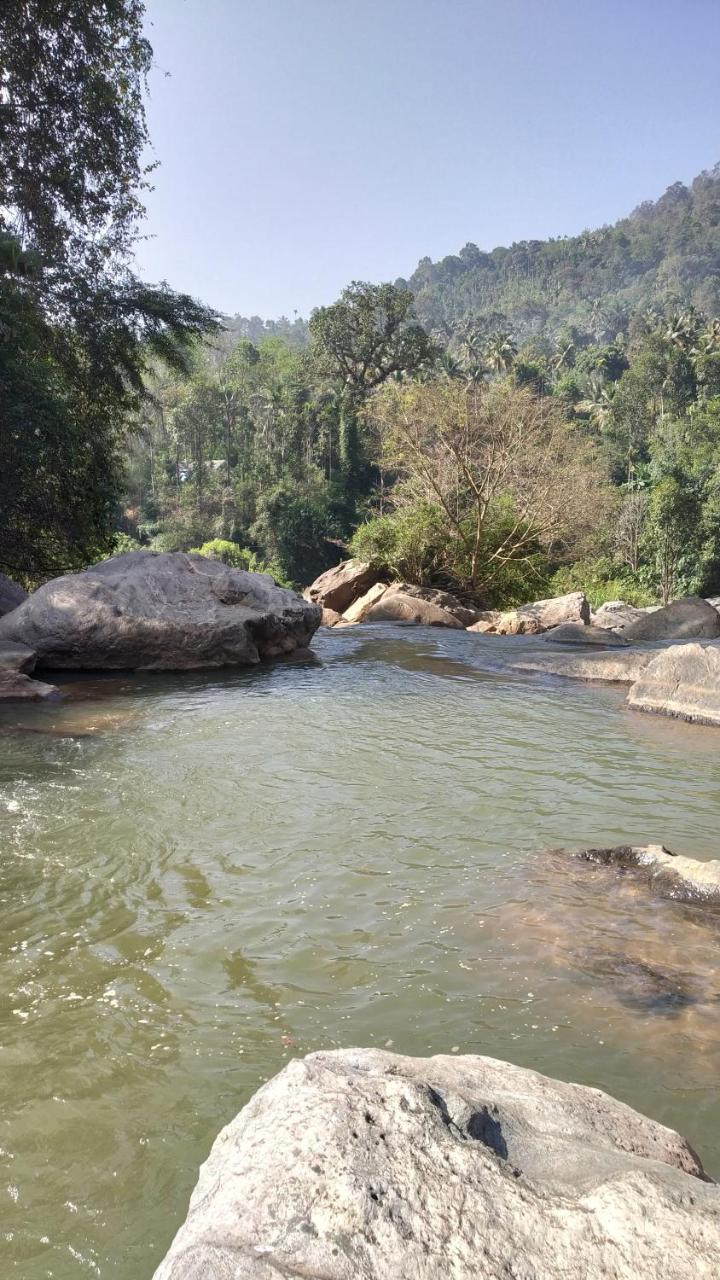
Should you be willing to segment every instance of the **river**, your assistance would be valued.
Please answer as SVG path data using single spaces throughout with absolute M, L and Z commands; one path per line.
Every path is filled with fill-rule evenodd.
M 2 1276 L 148 1280 L 183 1218 L 198 1169 L 219 1129 L 289 1057 L 322 1047 L 375 1044 L 408 1053 L 481 1052 L 605 1089 L 685 1134 L 698 1148 L 709 1170 L 720 1175 L 720 1106 L 716 1089 L 720 1023 L 717 933 L 703 913 L 656 900 L 626 877 L 547 852 L 557 846 L 656 841 L 696 858 L 715 856 L 720 818 L 720 731 L 629 713 L 618 690 L 486 670 L 497 657 L 539 651 L 543 641 L 376 625 L 318 634 L 314 657 L 241 672 L 73 678 L 64 704 L 4 708 L 0 715 L 0 1064 L 3 1086 L 0 1132 Z

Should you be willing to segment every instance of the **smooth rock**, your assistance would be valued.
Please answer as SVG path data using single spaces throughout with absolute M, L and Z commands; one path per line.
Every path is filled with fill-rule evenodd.
M 362 596 L 353 602 L 342 616 L 345 623 L 357 623 L 364 621 L 369 611 L 380 599 L 388 589 L 386 583 L 376 583 Z
M 498 621 L 503 617 L 502 611 L 496 610 L 487 610 L 478 612 L 476 621 L 467 626 L 466 630 L 477 633 L 495 633 Z
M 633 871 L 637 878 L 647 883 L 659 896 L 687 903 L 699 903 L 720 908 L 720 860 L 702 861 L 674 854 L 662 845 L 648 845 L 642 846 L 622 845 L 605 848 L 592 848 L 568 852 L 574 858 L 606 866 L 616 866 L 624 872 Z
M 582 680 L 632 684 L 639 678 L 646 665 L 654 656 L 653 652 L 640 649 L 629 648 L 618 651 L 581 654 L 559 654 L 537 659 L 528 659 L 513 664 L 513 669 Z
M 293 1062 L 264 1086 L 217 1138 L 192 1195 L 188 1214 L 154 1280 L 364 1280 L 601 1280 L 715 1280 L 720 1249 L 720 1189 L 706 1180 L 696 1154 L 679 1135 L 594 1088 L 556 1081 L 529 1070 L 481 1056 L 404 1057 L 373 1049 L 318 1052 Z
M 364 621 L 369 622 L 397 622 L 465 629 L 467 617 L 474 619 L 475 612 L 466 608 L 453 596 L 448 593 L 430 588 L 423 588 L 403 583 L 390 585 L 382 596 L 367 612 Z
M 626 646 L 628 642 L 620 634 L 598 626 L 573 623 L 565 623 L 546 632 L 543 636 L 544 641 L 550 643 L 601 646 L 606 648 Z
M 720 725 L 720 643 L 689 643 L 673 646 L 652 655 L 652 660 L 647 663 L 629 691 L 627 702 L 630 708 L 712 725 Z
M 342 614 L 358 598 L 363 595 L 383 576 L 368 563 L 354 560 L 348 560 L 330 569 L 318 577 L 303 593 L 305 599 Z
M 639 621 L 647 616 L 646 610 L 631 605 L 620 600 L 603 603 L 596 611 L 591 613 L 591 624 L 598 627 L 616 630 L 622 632 L 628 626 Z
M 538 634 L 565 623 L 590 624 L 590 606 L 583 592 L 574 592 L 563 596 L 537 601 L 503 613 L 496 623 L 497 634 Z
M 321 625 L 327 627 L 333 627 L 342 622 L 342 615 L 333 609 L 322 608 Z
M 18 584 L 2 573 L 0 573 L 0 616 L 3 616 L 17 607 L 25 601 L 28 597 L 28 593 Z
M 62 669 L 142 669 L 175 670 L 250 664 L 306 646 L 320 623 L 321 608 L 276 585 L 270 576 L 227 567 L 222 562 L 183 553 L 131 552 L 111 558 L 84 571 L 55 579 L 41 586 L 25 603 L 0 620 L 0 641 L 24 642 L 36 651 L 39 666 Z
M 26 645 L 0 641 L 0 702 L 13 701 L 34 701 L 43 700 L 59 695 L 59 691 L 52 685 L 30 678 L 30 673 L 34 670 L 37 654 Z
M 677 600 L 662 608 L 653 611 L 626 626 L 623 634 L 631 641 L 652 641 L 701 638 L 711 639 L 720 636 L 720 615 L 716 609 L 701 597 L 691 596 Z

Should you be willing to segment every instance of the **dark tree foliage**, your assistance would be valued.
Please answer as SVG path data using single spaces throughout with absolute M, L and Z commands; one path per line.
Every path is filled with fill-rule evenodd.
M 115 260 L 122 265 L 134 239 L 137 217 L 143 211 L 137 195 L 145 177 L 141 157 L 148 140 L 142 94 L 153 51 L 142 35 L 144 4 L 137 0 L 5 0 L 0 10 L 0 63 L 3 91 L 0 118 L 3 205 L 14 211 L 14 229 L 22 243 L 38 249 L 56 284 L 67 270 L 72 276 L 79 270 L 105 273 Z
M 114 502 L 120 481 L 120 446 L 128 413 L 139 405 L 147 360 L 155 354 L 179 368 L 193 339 L 216 322 L 213 314 L 189 297 L 141 283 L 129 268 L 147 175 L 142 158 L 148 139 L 142 98 L 153 52 L 142 32 L 142 0 L 4 0 L 0 8 L 0 461 L 0 565 L 8 571 L 30 579 L 84 563 L 111 546 Z
M 357 416 L 359 408 L 370 393 L 392 376 L 413 373 L 435 356 L 434 348 L 426 333 L 413 317 L 413 294 L 388 283 L 379 285 L 353 281 L 343 292 L 338 302 L 315 310 L 310 320 L 312 350 L 319 370 L 328 376 L 338 385 L 341 402 L 340 460 L 345 482 L 348 515 L 352 513 L 366 475 L 361 452 Z

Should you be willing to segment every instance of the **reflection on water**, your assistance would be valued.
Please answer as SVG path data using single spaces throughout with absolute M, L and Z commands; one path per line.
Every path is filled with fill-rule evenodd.
M 508 658 L 537 651 L 537 640 L 379 627 L 323 634 L 314 647 L 319 658 L 237 673 L 68 679 L 66 704 L 5 709 L 0 716 L 0 1067 L 4 1086 L 0 1139 L 4 1271 L 27 1280 L 99 1275 L 134 1280 L 150 1275 L 182 1217 L 200 1163 L 219 1127 L 294 1053 L 331 1045 L 388 1044 L 403 1052 L 480 1051 L 602 1087 L 688 1134 L 712 1172 L 720 1173 L 720 1119 L 715 1088 L 720 1040 L 720 980 L 715 917 L 652 898 L 626 877 L 543 850 L 563 846 L 655 841 L 692 856 L 715 856 L 720 803 L 717 732 L 628 713 L 618 692 L 502 672 Z

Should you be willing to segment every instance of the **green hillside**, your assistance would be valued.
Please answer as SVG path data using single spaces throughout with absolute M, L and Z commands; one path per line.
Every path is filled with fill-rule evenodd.
M 690 305 L 711 316 L 720 312 L 720 164 L 698 176 L 689 187 L 676 182 L 655 202 L 647 201 L 618 223 L 572 237 L 524 241 L 484 252 L 471 242 L 458 253 L 434 262 L 425 257 L 408 280 L 399 281 L 415 292 L 417 316 L 426 327 L 449 335 L 463 320 L 484 321 L 491 327 L 509 329 L 520 342 L 540 333 L 554 334 L 567 323 L 608 341 L 625 328 L 630 314 L 653 306 L 663 311 Z

